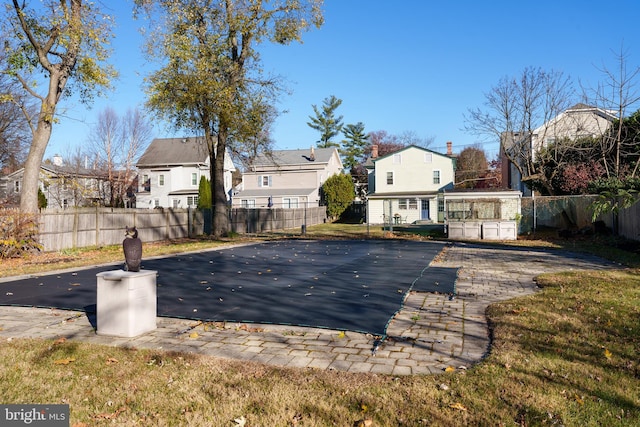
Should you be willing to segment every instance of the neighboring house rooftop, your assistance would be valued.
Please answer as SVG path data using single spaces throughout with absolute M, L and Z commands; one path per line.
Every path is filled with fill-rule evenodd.
M 318 163 L 328 163 L 336 150 L 335 146 L 328 148 L 301 149 L 287 150 L 280 150 L 267 154 L 261 154 L 256 157 L 252 164 L 252 169 L 258 169 L 262 167 L 276 167 L 283 166 L 308 165 L 313 162 Z
M 203 137 L 189 137 L 187 138 L 157 138 L 152 141 L 147 149 L 137 162 L 136 166 L 140 167 L 159 166 L 178 166 L 186 164 L 198 164 L 207 162 L 209 156 L 207 147 Z

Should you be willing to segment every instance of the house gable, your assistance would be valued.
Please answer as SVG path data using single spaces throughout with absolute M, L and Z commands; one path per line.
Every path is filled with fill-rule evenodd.
M 373 160 L 373 169 L 370 177 L 373 189 L 370 184 L 370 197 L 400 194 L 423 194 L 430 193 L 434 194 L 452 186 L 454 181 L 455 159 L 434 151 L 412 145 L 400 150 Z
M 165 207 L 180 208 L 194 207 L 198 204 L 199 184 L 202 177 L 210 179 L 210 162 L 208 149 L 204 137 L 189 137 L 187 138 L 158 138 L 153 140 L 136 164 L 139 170 L 138 207 L 145 208 Z M 226 193 L 230 194 L 232 186 L 232 174 L 236 169 L 227 150 L 224 161 L 224 184 Z
M 243 173 L 241 189 L 234 195 L 233 206 L 256 207 L 278 206 L 292 207 L 301 206 L 305 203 L 309 206 L 316 206 L 320 198 L 319 189 L 330 176 L 342 172 L 343 167 L 337 149 L 333 147 L 329 148 L 302 150 L 281 150 L 259 155 L 247 171 Z

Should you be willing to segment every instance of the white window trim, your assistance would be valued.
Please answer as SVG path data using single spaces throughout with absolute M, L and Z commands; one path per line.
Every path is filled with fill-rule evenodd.
M 432 183 L 437 185 L 441 184 L 442 180 L 442 173 L 440 169 L 434 169 L 432 173 Z M 438 175 L 438 182 L 436 182 L 436 171 Z
M 272 185 L 272 179 L 271 175 L 259 175 L 259 178 L 258 183 L 259 187 L 271 187 Z M 267 178 L 267 185 L 264 185 L 265 178 Z
M 394 171 L 387 171 L 386 174 L 385 181 L 386 185 L 394 185 L 395 180 Z M 390 175 L 391 179 L 391 183 L 389 183 L 389 174 L 392 174 Z

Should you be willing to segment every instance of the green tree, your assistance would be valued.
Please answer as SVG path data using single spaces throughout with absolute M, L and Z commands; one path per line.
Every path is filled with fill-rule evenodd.
M 45 195 L 39 187 L 38 190 L 38 208 L 40 209 L 44 209 L 47 207 L 48 203 L 48 202 Z
M 322 188 L 323 199 L 326 204 L 328 215 L 332 218 L 338 218 L 349 206 L 353 202 L 355 194 L 353 182 L 350 175 L 346 174 L 337 174 L 328 178 L 323 185 Z
M 135 0 L 139 10 L 146 10 L 149 16 L 161 22 L 150 24 L 155 31 L 148 34 L 148 53 L 159 60 L 162 67 L 147 78 L 148 106 L 162 118 L 168 120 L 177 129 L 202 132 L 209 151 L 211 169 L 213 220 L 213 236 L 220 237 L 228 231 L 227 198 L 224 186 L 224 164 L 225 154 L 246 139 L 247 135 L 256 135 L 255 126 L 247 126 L 247 121 L 257 113 L 269 111 L 263 106 L 271 102 L 283 90 L 277 78 L 265 77 L 261 71 L 257 46 L 264 42 L 287 44 L 301 39 L 301 34 L 312 25 L 319 27 L 322 23 L 321 0 L 306 0 L 302 1 L 280 0 L 265 2 L 261 0 Z
M 337 109 L 341 104 L 342 100 L 332 95 L 331 96 L 323 100 L 323 105 L 321 111 L 316 105 L 312 105 L 316 117 L 310 116 L 309 117 L 311 121 L 306 123 L 313 129 L 319 131 L 321 135 L 318 144 L 318 148 L 340 147 L 338 143 L 332 141 L 332 139 L 342 131 L 343 125 L 343 116 L 336 117 L 335 113 Z
M 25 164 L 20 206 L 23 213 L 38 213 L 38 183 L 40 166 L 57 117 L 56 109 L 60 100 L 75 91 L 83 103 L 90 103 L 94 95 L 110 85 L 111 80 L 116 74 L 112 67 L 105 63 L 110 53 L 108 47 L 112 36 L 111 29 L 112 19 L 98 9 L 96 3 L 82 0 L 45 0 L 35 3 L 30 7 L 23 1 L 13 0 L 5 9 L 7 13 L 3 21 L 5 38 L 4 49 L 8 65 L 4 71 L 18 82 L 27 98 L 36 99 L 40 107 L 35 117 L 29 116 L 26 121 L 31 125 L 32 140 Z M 22 109 L 23 113 L 28 114 L 29 109 Z M 20 98 L 12 98 L 13 103 Z
M 364 159 L 365 149 L 369 140 L 369 136 L 364 131 L 364 125 L 361 121 L 355 124 L 348 124 L 344 126 L 343 133 L 345 137 L 342 144 L 342 149 L 340 150 L 343 160 L 343 165 L 346 170 L 350 171 Z
M 199 194 L 197 207 L 200 209 L 209 209 L 212 207 L 211 194 L 212 196 L 211 189 L 211 185 L 209 180 L 204 176 L 202 176 L 199 183 Z

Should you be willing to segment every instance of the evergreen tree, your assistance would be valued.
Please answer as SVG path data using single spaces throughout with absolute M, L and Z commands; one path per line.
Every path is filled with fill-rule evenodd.
M 349 124 L 344 127 L 343 133 L 345 137 L 343 141 L 343 147 L 340 151 L 342 156 L 344 169 L 350 171 L 357 165 L 358 165 L 364 156 L 365 147 L 366 147 L 369 139 L 368 135 L 364 133 L 364 125 L 361 121 L 355 124 Z
M 349 206 L 353 202 L 355 194 L 354 186 L 350 175 L 346 174 L 337 174 L 328 178 L 322 186 L 322 192 L 324 201 L 327 207 L 327 214 L 332 218 L 338 218 Z
M 341 105 L 342 100 L 332 95 L 331 96 L 323 100 L 323 105 L 320 111 L 316 105 L 312 105 L 316 117 L 310 116 L 309 117 L 311 121 L 307 123 L 311 128 L 320 132 L 321 136 L 318 142 L 318 148 L 340 147 L 338 143 L 332 141 L 332 138 L 336 136 L 341 132 L 343 127 L 342 116 L 335 117 L 335 110 Z
M 197 207 L 200 209 L 211 209 L 212 205 L 211 192 L 211 185 L 209 180 L 204 176 L 202 176 L 199 183 L 199 194 Z

